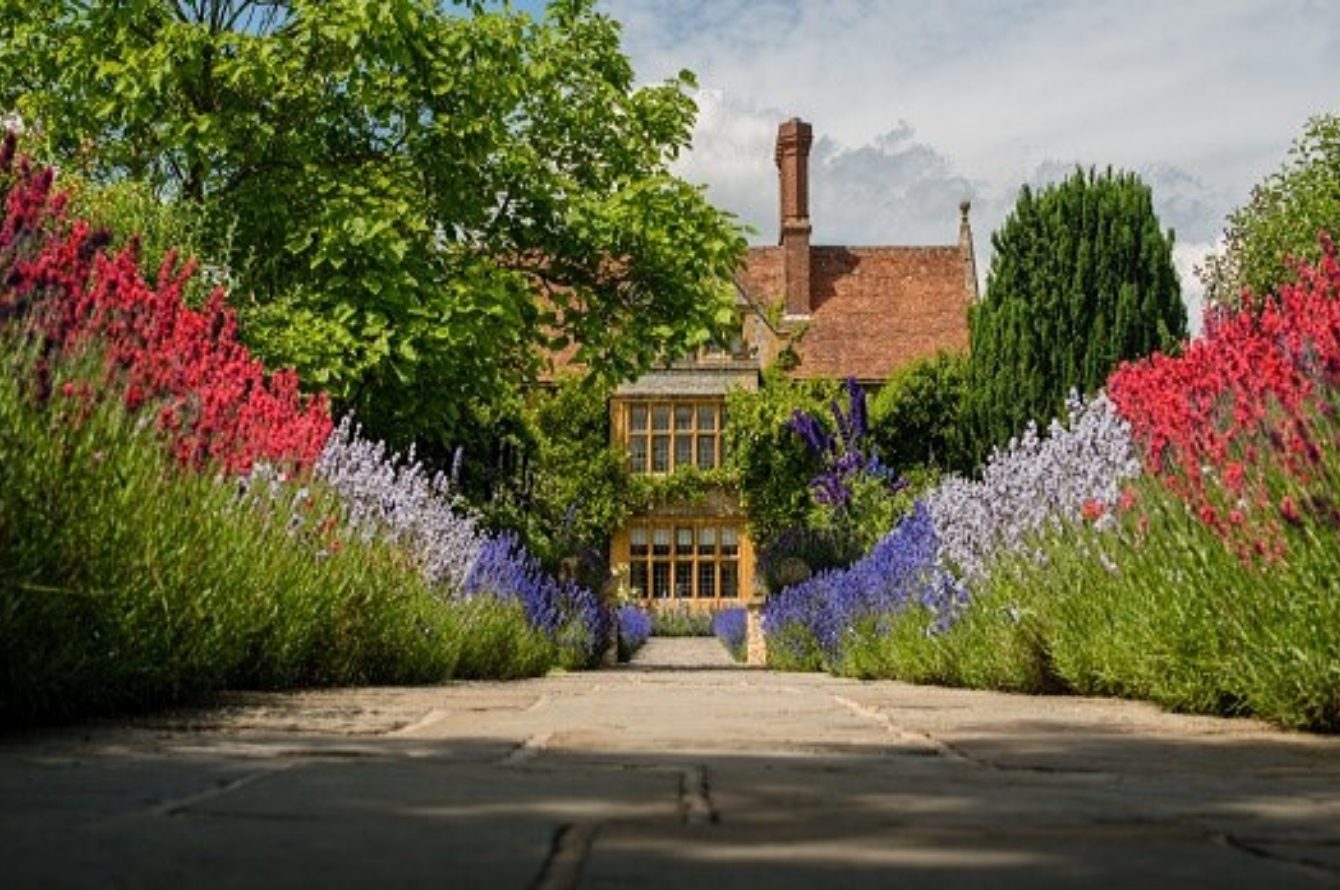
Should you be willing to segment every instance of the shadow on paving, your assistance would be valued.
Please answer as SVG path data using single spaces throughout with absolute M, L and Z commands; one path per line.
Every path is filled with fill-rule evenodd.
M 297 731 L 184 732 L 155 726 L 7 735 L 0 740 L 0 855 L 7 887 L 392 887 L 661 886 L 764 887 L 1161 885 L 1259 887 L 1334 885 L 1340 878 L 1340 764 L 1292 741 L 1148 740 L 1115 731 L 1058 733 L 1042 724 L 1017 726 L 1008 746 L 968 743 L 951 747 L 765 741 L 763 750 L 720 751 L 712 743 L 651 751 L 621 745 L 566 747 L 560 735 L 551 739 L 358 737 Z

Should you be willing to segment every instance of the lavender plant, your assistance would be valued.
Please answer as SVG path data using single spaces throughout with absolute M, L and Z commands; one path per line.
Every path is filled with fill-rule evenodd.
M 922 607 L 930 617 L 928 632 L 939 633 L 951 627 L 968 603 L 967 590 L 938 562 L 941 543 L 927 506 L 919 500 L 908 517 L 866 556 L 845 570 L 826 570 L 770 599 L 763 612 L 764 630 L 771 637 L 783 637 L 794 651 L 786 653 L 803 661 L 817 659 L 831 666 L 839 662 L 845 637 L 859 624 L 870 621 L 885 625 L 914 605 Z M 809 653 L 802 650 L 812 642 L 817 651 Z
M 713 633 L 736 661 L 744 661 L 746 653 L 747 618 L 746 609 L 738 607 L 719 610 L 713 618 L 712 625 Z
M 970 590 L 987 578 L 995 561 L 1008 554 L 1022 554 L 1040 532 L 1091 511 L 1110 516 L 1108 509 L 1117 502 L 1123 482 L 1139 474 L 1141 467 L 1127 425 L 1104 394 L 1085 402 L 1072 395 L 1065 422 L 1053 421 L 1044 439 L 1033 426 L 1006 448 L 993 453 L 979 481 L 949 476 L 865 557 L 846 569 L 827 570 L 782 591 L 765 607 L 764 624 L 771 649 L 776 642 L 782 663 L 837 665 L 845 641 L 855 628 L 873 623 L 876 634 L 887 631 L 895 619 L 913 605 L 922 606 L 930 618 L 925 629 L 933 636 L 948 631 L 968 607 Z
M 448 592 L 461 591 L 485 541 L 472 514 L 458 506 L 445 473 L 429 474 L 415 458 L 413 446 L 405 457 L 391 452 L 382 442 L 362 438 L 356 425 L 347 416 L 333 431 L 315 467 L 315 475 L 337 492 L 346 506 L 346 521 L 351 531 L 367 540 L 379 536 L 401 547 L 415 561 L 426 580 L 435 588 Z
M 484 540 L 461 588 L 465 596 L 495 596 L 515 599 L 520 602 L 531 626 L 555 642 L 566 665 L 575 667 L 594 664 L 610 637 L 612 614 L 591 590 L 569 581 L 560 581 L 545 573 L 537 560 L 526 551 L 514 534 L 507 532 Z
M 634 605 L 624 605 L 617 609 L 615 617 L 618 629 L 619 661 L 626 661 L 647 642 L 652 630 L 652 618 L 644 609 Z
M 927 504 L 941 542 L 941 559 L 971 587 L 987 576 L 994 561 L 1004 554 L 1022 552 L 1031 537 L 1049 527 L 1078 519 L 1086 508 L 1104 512 L 1118 501 L 1123 482 L 1140 474 L 1141 464 L 1133 444 L 1129 427 L 1102 392 L 1086 402 L 1072 393 L 1068 400 L 1066 421 L 1053 420 L 1044 439 L 1032 425 L 1006 448 L 994 451 L 978 482 L 950 475 L 927 498 Z
M 383 443 L 362 439 L 356 426 L 346 417 L 333 432 L 315 468 L 316 476 L 336 491 L 345 505 L 348 528 L 366 540 L 377 537 L 395 544 L 411 557 L 427 581 L 441 595 L 492 596 L 519 601 L 531 627 L 556 643 L 565 662 L 572 666 L 592 664 L 609 637 L 611 615 L 590 589 L 551 578 L 511 533 L 490 537 L 481 532 L 475 517 L 456 500 L 446 474 L 428 474 L 416 459 L 412 448 L 405 457 L 391 452 Z

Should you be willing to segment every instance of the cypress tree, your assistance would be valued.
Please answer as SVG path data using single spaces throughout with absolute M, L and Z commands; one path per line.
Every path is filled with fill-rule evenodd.
M 1149 187 L 1134 174 L 1107 169 L 1099 175 L 1092 168 L 1035 192 L 1025 184 L 1010 216 L 992 237 L 994 250 L 984 298 L 971 310 L 970 387 L 965 404 L 973 450 L 979 461 L 993 447 L 1004 444 L 1031 420 L 1043 425 L 1062 412 L 1065 397 L 1072 388 L 1086 394 L 1100 388 L 1117 362 L 1175 346 L 1187 333 L 1186 312 L 1172 260 L 1173 232 L 1160 230 Z

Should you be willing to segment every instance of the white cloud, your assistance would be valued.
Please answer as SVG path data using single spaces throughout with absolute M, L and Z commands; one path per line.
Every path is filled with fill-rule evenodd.
M 777 197 L 771 147 L 778 121 L 796 115 L 813 122 L 816 136 L 811 197 L 816 241 L 848 243 L 948 243 L 956 237 L 958 200 L 971 196 L 980 267 L 985 274 L 990 231 L 1004 219 L 1020 184 L 1067 174 L 1075 163 L 1136 169 L 1151 184 L 1162 223 L 1178 231 L 1178 264 L 1192 263 L 1217 236 L 1227 211 L 1246 200 L 1250 186 L 1279 165 L 1308 115 L 1340 109 L 1340 18 L 1327 0 L 1178 0 L 1028 0 L 1003 4 L 990 0 L 831 0 L 821 3 L 798 0 L 605 0 L 603 7 L 624 23 L 625 46 L 643 79 L 655 80 L 686 67 L 699 74 L 703 110 L 692 153 L 681 162 L 684 175 L 708 184 L 711 197 L 758 229 L 757 242 L 775 239 Z M 1183 287 L 1196 286 L 1188 265 Z

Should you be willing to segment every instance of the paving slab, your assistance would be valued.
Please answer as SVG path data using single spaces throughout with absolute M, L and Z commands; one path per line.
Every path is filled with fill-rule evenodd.
M 713 639 L 653 639 L 631 666 L 507 683 L 453 683 L 434 687 L 228 694 L 208 708 L 0 736 L 0 857 L 4 887 L 799 887 L 1340 886 L 1340 739 L 1284 732 L 1254 721 L 1172 715 L 1143 703 L 1068 697 L 1032 697 L 764 671 L 736 666 Z

